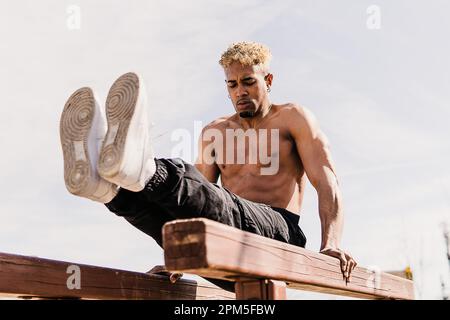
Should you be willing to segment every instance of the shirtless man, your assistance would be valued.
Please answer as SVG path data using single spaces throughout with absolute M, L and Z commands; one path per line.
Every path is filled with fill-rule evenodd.
M 231 45 L 223 54 L 219 62 L 224 69 L 229 96 L 236 112 L 232 115 L 217 119 L 204 128 L 200 137 L 198 158 L 194 167 L 180 159 L 154 159 L 148 132 L 146 98 L 142 79 L 134 73 L 125 74 L 115 81 L 109 92 L 106 103 L 107 127 L 91 88 L 80 88 L 68 99 L 61 117 L 60 132 L 64 158 L 64 175 L 67 189 L 72 193 L 105 204 L 107 208 L 153 238 L 162 247 L 162 226 L 169 221 L 181 218 L 204 217 L 273 239 L 304 247 L 307 239 L 298 225 L 300 209 L 307 177 L 317 191 L 322 233 L 320 252 L 339 259 L 344 278 L 348 281 L 356 263 L 350 254 L 339 248 L 343 225 L 342 200 L 327 141 L 310 111 L 294 103 L 273 104 L 268 97 L 274 76 L 269 72 L 270 52 L 266 46 L 257 43 L 241 42 Z M 221 186 L 216 183 L 220 175 Z

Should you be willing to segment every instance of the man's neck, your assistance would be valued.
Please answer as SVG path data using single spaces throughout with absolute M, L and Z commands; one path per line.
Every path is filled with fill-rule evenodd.
M 268 115 L 273 105 L 271 102 L 268 102 L 264 104 L 263 105 L 253 117 L 245 118 L 243 118 L 239 116 L 239 122 L 244 129 L 256 128 Z

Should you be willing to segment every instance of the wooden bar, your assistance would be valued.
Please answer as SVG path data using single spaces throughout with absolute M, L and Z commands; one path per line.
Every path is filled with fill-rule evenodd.
M 208 219 L 197 218 L 168 222 L 163 229 L 163 241 L 166 267 L 173 272 L 186 272 L 208 277 L 236 281 L 263 279 L 270 279 L 286 282 L 288 288 L 319 292 L 360 298 L 377 299 L 414 299 L 413 282 L 387 273 L 376 273 L 359 266 L 354 269 L 349 284 L 343 278 L 338 259 L 299 247 L 240 230 Z
M 167 299 L 180 300 L 234 299 L 235 295 L 219 288 L 209 283 L 180 278 L 175 284 L 170 283 L 168 276 L 126 271 L 74 263 L 4 253 L 0 253 L 0 296 L 27 298 L 78 299 Z

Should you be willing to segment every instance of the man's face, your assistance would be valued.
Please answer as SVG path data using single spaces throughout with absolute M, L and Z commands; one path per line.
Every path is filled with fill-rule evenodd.
M 242 66 L 239 62 L 235 62 L 225 69 L 226 81 L 229 95 L 236 111 L 242 117 L 250 117 L 260 110 L 262 104 L 267 98 L 267 88 L 271 83 L 271 75 L 265 77 L 266 75 L 260 66 Z

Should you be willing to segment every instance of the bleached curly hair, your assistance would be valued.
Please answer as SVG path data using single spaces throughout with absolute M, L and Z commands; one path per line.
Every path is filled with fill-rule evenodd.
M 232 43 L 228 48 L 222 55 L 219 63 L 223 68 L 227 68 L 234 62 L 238 62 L 244 66 L 250 66 L 257 65 L 261 66 L 264 70 L 268 70 L 272 56 L 269 48 L 262 44 L 254 42 L 247 42 L 242 42 Z

